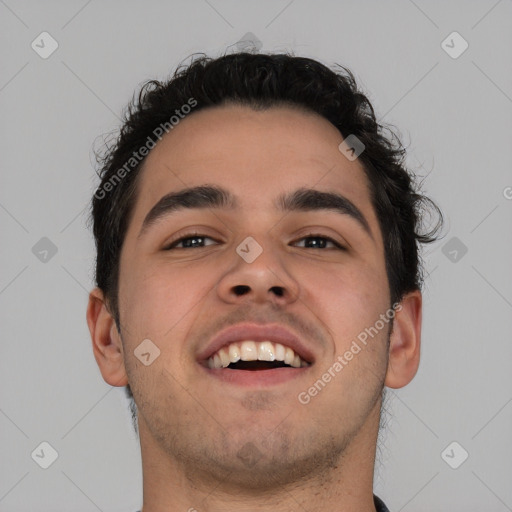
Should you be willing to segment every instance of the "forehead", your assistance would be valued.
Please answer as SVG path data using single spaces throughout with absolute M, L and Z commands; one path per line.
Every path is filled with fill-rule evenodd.
M 140 227 L 143 217 L 161 197 L 172 191 L 205 184 L 217 184 L 231 191 L 238 197 L 245 210 L 256 210 L 260 212 L 263 205 L 268 204 L 281 192 L 303 187 L 338 191 L 355 202 L 372 217 L 368 185 L 364 170 L 358 161 L 349 161 L 337 148 L 344 138 L 331 123 L 319 115 L 287 107 L 277 107 L 258 112 L 246 106 L 230 105 L 205 109 L 189 115 L 158 143 L 146 158 L 140 178 L 134 216 L 134 224 Z

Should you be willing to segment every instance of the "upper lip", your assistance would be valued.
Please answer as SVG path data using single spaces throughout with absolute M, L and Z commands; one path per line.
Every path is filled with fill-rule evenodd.
M 282 344 L 289 347 L 305 361 L 313 364 L 314 358 L 312 351 L 295 335 L 287 329 L 277 324 L 271 324 L 261 325 L 245 323 L 243 324 L 237 324 L 222 331 L 211 340 L 208 344 L 198 355 L 198 360 L 202 362 L 206 361 L 220 349 L 234 342 L 239 342 L 247 340 L 258 341 L 269 341 Z

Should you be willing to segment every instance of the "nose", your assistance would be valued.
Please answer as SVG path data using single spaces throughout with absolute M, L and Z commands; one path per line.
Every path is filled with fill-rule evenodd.
M 270 302 L 282 306 L 294 303 L 298 298 L 300 289 L 298 283 L 288 270 L 283 260 L 283 255 L 278 253 L 277 249 L 273 249 L 267 246 L 255 260 L 250 263 L 235 253 L 235 261 L 219 282 L 217 288 L 218 295 L 223 301 L 233 304 L 245 302 L 251 302 L 261 304 Z

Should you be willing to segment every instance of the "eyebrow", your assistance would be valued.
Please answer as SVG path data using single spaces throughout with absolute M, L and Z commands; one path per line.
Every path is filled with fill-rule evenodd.
M 164 217 L 181 210 L 207 208 L 222 209 L 234 209 L 238 208 L 238 203 L 232 194 L 227 190 L 217 186 L 208 185 L 185 188 L 177 192 L 170 193 L 162 197 L 151 209 L 144 219 L 138 238 L 141 238 L 148 229 Z
M 276 204 L 279 210 L 285 212 L 302 211 L 306 212 L 311 211 L 322 211 L 320 210 L 333 211 L 342 215 L 347 215 L 356 220 L 373 240 L 373 236 L 368 222 L 362 213 L 353 202 L 341 194 L 333 192 L 327 192 L 306 188 L 300 188 L 293 192 L 280 195 L 277 199 Z
M 206 208 L 235 210 L 239 208 L 239 203 L 234 195 L 224 188 L 213 185 L 203 185 L 188 188 L 165 195 L 153 206 L 144 219 L 138 238 L 141 238 L 148 229 L 162 219 L 176 212 L 186 210 Z M 333 211 L 343 215 L 347 215 L 356 220 L 373 240 L 373 236 L 368 222 L 360 210 L 347 198 L 340 194 L 333 192 L 327 192 L 306 188 L 300 188 L 292 192 L 284 193 L 277 197 L 274 204 L 278 211 L 285 212 Z

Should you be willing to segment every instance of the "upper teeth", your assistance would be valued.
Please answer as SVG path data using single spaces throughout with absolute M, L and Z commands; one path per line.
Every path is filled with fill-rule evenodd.
M 230 363 L 235 363 L 240 360 L 245 361 L 281 361 L 293 367 L 310 366 L 307 362 L 300 358 L 292 349 L 281 344 L 268 341 L 257 342 L 248 340 L 234 343 L 222 348 L 208 359 L 208 364 L 209 368 L 224 368 L 228 367 Z

